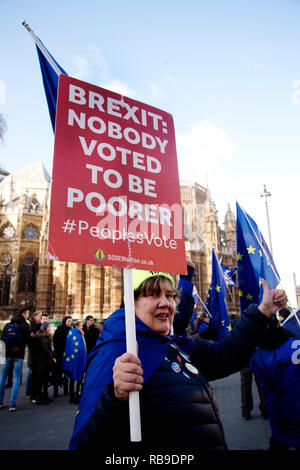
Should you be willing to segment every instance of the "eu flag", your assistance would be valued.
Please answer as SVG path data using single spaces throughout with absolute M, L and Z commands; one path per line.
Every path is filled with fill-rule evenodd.
M 211 316 L 210 324 L 219 331 L 219 339 L 220 340 L 229 332 L 230 328 L 230 324 L 228 314 L 228 310 L 226 300 L 227 287 L 224 276 L 223 271 L 217 258 L 213 247 L 212 254 L 212 279 L 210 287 L 206 298 L 205 305 L 203 312 L 204 313 L 208 311 Z
M 87 354 L 84 336 L 80 329 L 76 328 L 72 328 L 69 332 L 66 341 L 64 355 L 63 359 L 62 368 L 66 375 L 75 380 L 79 382 L 82 380 L 86 365 L 87 359 Z
M 251 303 L 259 304 L 263 295 L 263 287 L 260 279 L 265 279 L 268 285 L 269 289 L 274 289 L 281 280 L 275 266 L 272 256 L 264 239 L 258 227 L 253 219 L 236 203 L 237 211 L 236 229 L 237 237 L 237 251 L 238 273 L 238 278 L 240 305 L 242 313 Z
M 59 76 L 57 72 L 57 68 L 61 71 L 59 72 L 68 75 L 62 68 L 55 60 L 46 48 L 43 46 L 56 65 L 58 67 L 54 69 L 47 57 L 39 47 L 40 46 L 36 45 L 43 81 L 44 88 L 47 100 L 48 107 L 51 121 L 54 133 L 55 129 L 55 124 L 56 108 L 58 85 L 58 80 Z M 43 43 L 39 40 L 41 44 Z
M 33 31 L 25 21 L 22 23 L 31 35 L 36 45 L 39 60 L 43 81 L 44 88 L 47 100 L 48 107 L 51 121 L 53 129 L 53 133 L 55 130 L 55 124 L 56 108 L 58 85 L 58 80 L 60 73 L 68 75 L 60 65 L 56 61 L 47 49 L 39 38 L 35 35 Z

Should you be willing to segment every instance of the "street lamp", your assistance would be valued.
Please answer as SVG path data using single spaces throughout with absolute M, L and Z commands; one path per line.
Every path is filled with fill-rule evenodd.
M 264 189 L 263 193 L 260 194 L 260 196 L 265 198 L 265 202 L 267 218 L 268 228 L 269 235 L 270 251 L 273 258 L 272 244 L 271 239 L 271 235 L 270 226 L 268 209 L 267 198 L 271 196 L 271 193 L 266 190 L 266 185 L 264 185 Z

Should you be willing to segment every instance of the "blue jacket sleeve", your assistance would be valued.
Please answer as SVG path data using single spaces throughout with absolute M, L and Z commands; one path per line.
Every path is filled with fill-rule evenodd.
M 268 317 L 262 314 L 256 304 L 251 304 L 243 313 L 240 320 L 238 320 L 233 330 L 230 331 L 220 343 L 212 342 L 199 339 L 191 341 L 188 352 L 192 361 L 201 371 L 201 372 L 208 381 L 219 379 L 225 377 L 238 371 L 248 363 L 257 346 L 259 340 L 263 334 L 269 321 Z

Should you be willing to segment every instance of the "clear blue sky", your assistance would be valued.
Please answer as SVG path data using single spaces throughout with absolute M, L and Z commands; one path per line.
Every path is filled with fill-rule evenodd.
M 268 200 L 275 262 L 291 301 L 294 306 L 293 271 L 300 285 L 300 260 L 298 236 L 300 225 L 298 213 L 299 200 L 300 140 L 300 0 L 126 0 L 105 1 L 99 0 L 48 0 L 44 1 L 0 0 L 1 65 L 0 72 L 0 111 L 5 117 L 8 127 L 4 146 L 0 146 L 0 165 L 9 171 L 15 171 L 41 160 L 51 175 L 53 152 L 53 136 L 34 43 L 21 23 L 25 19 L 68 74 L 103 87 L 110 88 L 167 111 L 174 116 L 180 175 L 182 179 L 195 179 L 204 186 L 207 180 L 217 207 L 222 225 L 228 201 L 235 213 L 235 199 L 254 218 L 268 241 L 265 207 L 260 194 L 265 183 L 272 196 Z

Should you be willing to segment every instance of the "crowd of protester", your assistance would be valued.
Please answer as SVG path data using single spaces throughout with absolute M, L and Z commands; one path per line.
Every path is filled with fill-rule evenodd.
M 61 394 L 69 396 L 69 403 L 79 403 L 83 376 L 87 357 L 95 345 L 101 331 L 102 324 L 96 321 L 92 315 L 87 316 L 84 323 L 80 320 L 73 320 L 71 316 L 64 316 L 61 324 L 56 327 L 51 324 L 48 313 L 37 311 L 31 312 L 29 308 L 21 307 L 5 326 L 0 339 L 5 343 L 5 362 L 1 368 L 0 383 L 0 409 L 4 408 L 3 403 L 5 392 L 10 390 L 9 407 L 9 412 L 18 411 L 17 400 L 21 383 L 25 379 L 25 398 L 29 400 L 35 405 L 47 405 Z M 76 373 L 77 367 L 72 367 L 74 354 L 66 358 L 66 344 L 70 333 L 70 339 L 75 338 L 74 332 L 78 331 L 79 335 L 74 342 L 75 348 L 75 356 L 80 354 L 80 362 L 81 378 Z M 23 365 L 27 350 L 27 377 L 22 377 Z M 68 361 L 72 364 L 69 368 Z

